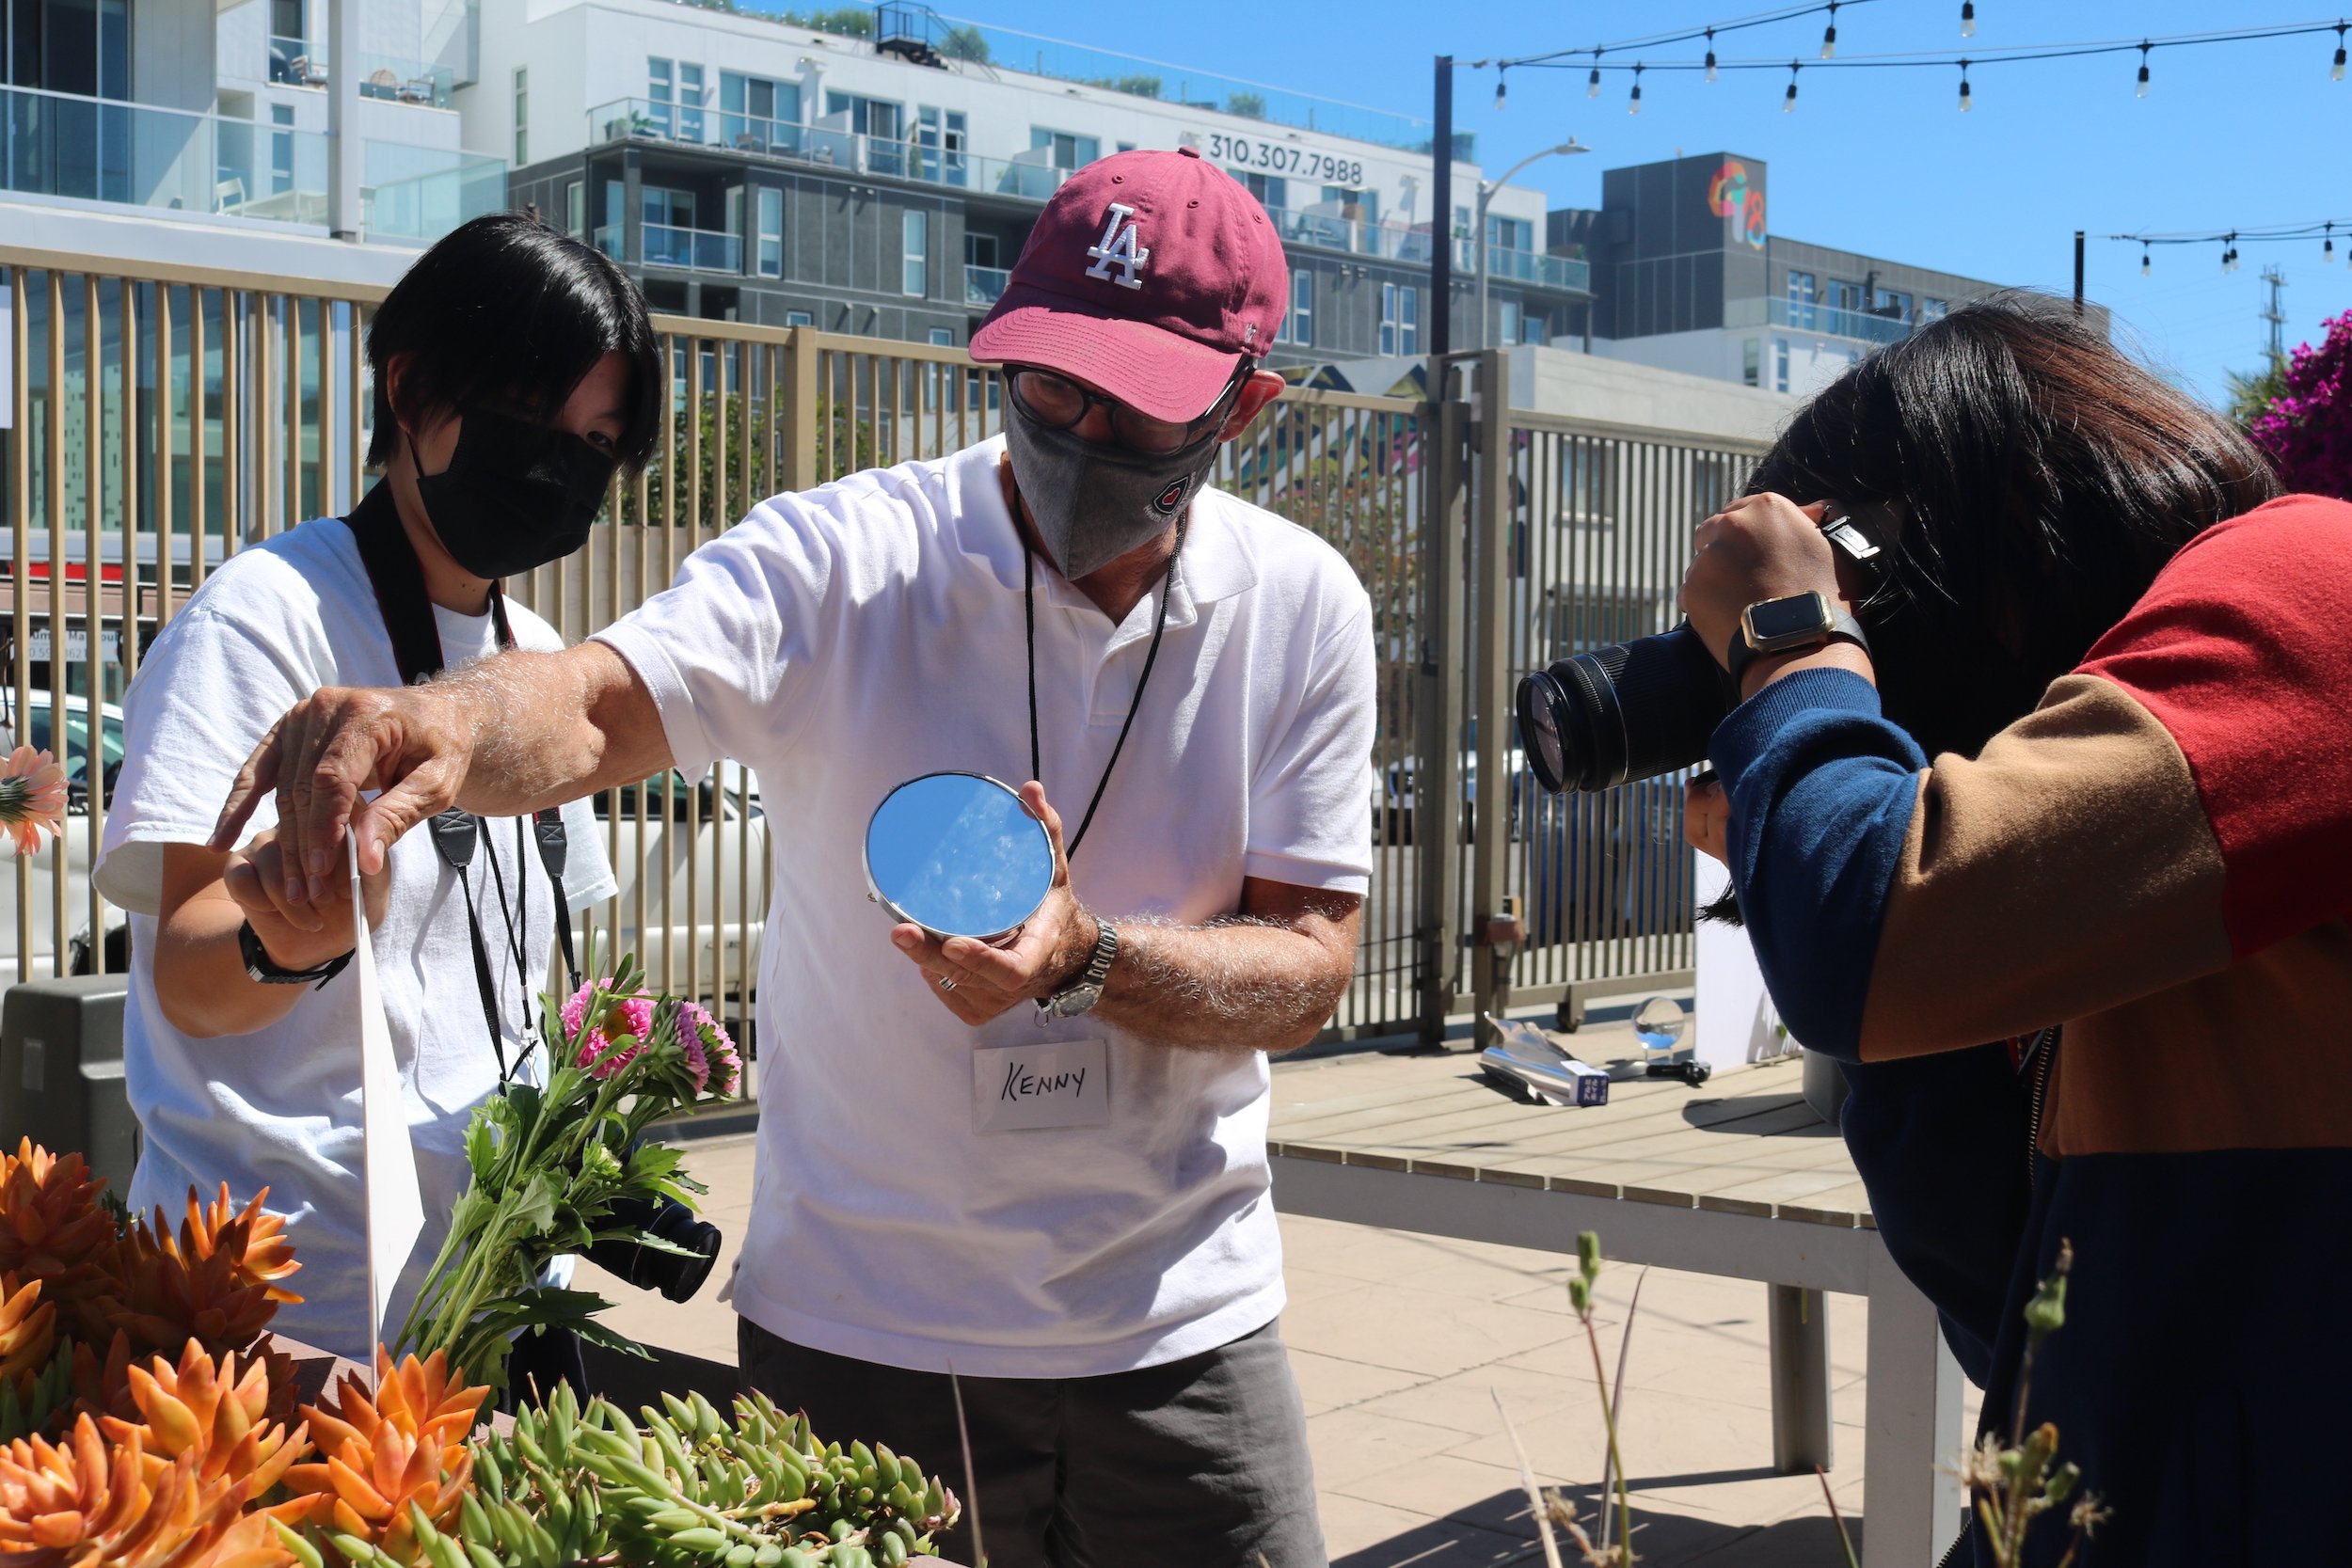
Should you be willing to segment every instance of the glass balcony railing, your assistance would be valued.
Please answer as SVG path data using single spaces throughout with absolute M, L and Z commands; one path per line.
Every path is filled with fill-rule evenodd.
M 741 238 L 730 233 L 646 222 L 640 227 L 644 263 L 693 270 L 739 274 L 742 272 Z M 595 246 L 615 260 L 624 260 L 625 235 L 620 224 L 606 224 L 594 230 Z
M 268 79 L 276 84 L 322 87 L 328 79 L 324 49 L 300 37 L 271 35 L 267 40 L 268 61 L 267 66 Z
M 95 200 L 145 208 L 325 225 L 327 221 L 327 138 L 321 134 L 198 113 L 23 88 L 0 88 L 0 190 Z M 505 166 L 503 159 L 370 140 L 363 152 L 362 221 L 370 231 L 430 241 L 472 215 L 505 206 Z
M 365 53 L 359 55 L 360 90 L 362 97 L 443 108 L 453 107 L 454 71 L 449 67 L 391 55 Z M 304 38 L 272 35 L 267 41 L 267 77 L 274 84 L 323 88 L 331 83 L 332 73 L 323 46 Z
M 1009 285 L 1009 270 L 967 264 L 964 268 L 964 292 L 967 305 L 976 309 L 988 309 L 995 305 Z
M 1814 302 L 1750 298 L 1727 302 L 1724 324 L 1732 328 L 1768 325 L 1791 330 L 1848 338 L 1878 345 L 1899 341 L 1910 335 L 1914 325 L 1902 319 Z

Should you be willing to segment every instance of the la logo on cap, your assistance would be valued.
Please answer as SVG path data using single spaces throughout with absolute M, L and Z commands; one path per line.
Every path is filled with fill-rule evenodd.
M 1143 286 L 1137 275 L 1152 255 L 1150 249 L 1141 247 L 1133 207 L 1114 202 L 1109 206 L 1103 235 L 1086 253 L 1094 263 L 1086 270 L 1086 277 L 1113 281 L 1123 288 L 1138 290 Z M 1112 279 L 1109 269 L 1116 265 L 1120 271 L 1120 277 Z

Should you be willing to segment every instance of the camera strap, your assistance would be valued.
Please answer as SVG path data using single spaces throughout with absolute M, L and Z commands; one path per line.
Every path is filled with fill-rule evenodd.
M 343 520 L 353 532 L 405 685 L 418 684 L 440 673 L 444 665 L 439 631 L 419 563 L 388 486 L 379 482 Z M 437 814 L 427 826 L 438 858 L 457 876 L 465 905 L 475 976 L 485 1024 L 503 1084 L 521 1064 L 508 1064 L 483 924 L 468 871 L 485 830 L 484 820 L 471 814 L 453 809 Z M 560 808 L 534 814 L 532 829 L 552 894 L 555 933 L 572 990 L 580 985 L 563 877 L 567 858 L 567 840 Z M 499 906 L 524 992 L 525 1030 L 530 1028 L 531 995 L 528 966 L 519 932 L 527 927 L 527 884 L 518 879 L 513 913 L 508 912 L 502 875 L 493 852 L 490 858 L 499 887 Z M 500 583 L 491 583 L 488 595 L 497 645 L 503 652 L 516 646 Z M 522 830 L 518 819 L 518 871 Z
M 1073 858 L 1090 825 L 1141 705 L 1160 648 L 1189 515 L 1178 522 L 1176 542 L 1167 568 L 1152 637 L 1137 686 L 1116 743 L 1075 833 L 1067 842 L 1064 858 L 1066 863 Z M 1025 621 L 1026 641 L 1031 778 L 1042 782 L 1036 689 L 1034 557 L 1025 530 L 1021 530 L 1016 510 L 1015 529 L 1022 543 L 1025 561 Z M 1018 507 L 1017 489 L 1013 504 Z

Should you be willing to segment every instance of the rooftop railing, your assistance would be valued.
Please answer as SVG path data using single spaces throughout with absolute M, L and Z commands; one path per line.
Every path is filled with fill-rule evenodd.
M 1741 327 L 1768 325 L 1791 330 L 1847 338 L 1877 345 L 1898 342 L 1910 335 L 1914 325 L 1904 319 L 1820 303 L 1772 298 L 1734 300 L 1726 303 L 1725 326 Z

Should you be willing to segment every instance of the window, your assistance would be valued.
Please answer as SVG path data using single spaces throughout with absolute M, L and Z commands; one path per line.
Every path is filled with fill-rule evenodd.
M 279 38 L 299 41 L 306 39 L 303 0 L 272 0 L 270 10 L 273 34 Z
M 954 331 L 949 327 L 930 327 L 928 332 L 928 341 L 931 346 L 949 347 L 954 345 Z
M 932 105 L 919 107 L 915 140 L 920 179 L 961 188 L 968 183 L 967 135 L 967 117 L 964 111 L 945 111 Z
M 1049 150 L 1051 166 L 1062 170 L 1074 170 L 1097 160 L 1101 154 L 1099 137 L 1033 127 L 1031 144 L 1033 150 Z
M 516 166 L 520 166 L 529 163 L 528 145 L 528 69 L 519 66 L 513 71 L 513 160 Z
M 1330 185 L 1324 185 L 1321 194 L 1324 202 L 1340 205 L 1342 218 L 1373 225 L 1378 221 L 1378 194 L 1377 190 Z
M 656 133 L 663 136 L 671 136 L 675 135 L 675 63 L 671 58 L 648 56 L 647 78 L 648 117 Z
M 799 150 L 800 88 L 796 84 L 723 71 L 720 75 L 721 143 L 744 150 Z
M 1747 386 L 1759 387 L 1761 363 L 1759 339 L 1747 339 L 1742 341 L 1742 383 Z
M 901 292 L 908 296 L 924 296 L 928 292 L 928 212 L 920 209 L 909 209 L 902 215 L 902 270 Z
M 584 239 L 586 235 L 585 191 L 584 182 L 574 180 L 566 182 L 564 189 L 565 230 L 572 237 Z
M 1789 391 L 1789 345 L 1787 338 L 1775 338 L 1773 341 L 1774 360 L 1773 389 L 1784 393 Z
M 1487 219 L 1487 240 L 1490 247 L 1521 252 L 1534 251 L 1532 221 L 1506 217 L 1489 213 Z
M 1454 237 L 1465 239 L 1470 236 L 1472 230 L 1472 209 L 1467 206 L 1456 206 L 1454 210 Z
M 1385 282 L 1381 287 L 1381 317 L 1378 335 L 1379 354 L 1383 356 L 1410 356 L 1418 354 L 1418 288 Z
M 1540 345 L 1548 344 L 1549 341 L 1549 323 L 1547 315 L 1540 312 L 1523 315 L 1521 339 L 1525 343 Z
M 1788 275 L 1787 289 L 1788 307 L 1788 324 L 1793 327 L 1809 328 L 1814 325 L 1817 296 L 1816 276 L 1811 273 L 1791 270 Z
M 706 101 L 704 67 L 697 63 L 680 62 L 677 68 L 676 89 L 677 118 L 677 138 L 683 141 L 700 143 L 706 140 L 704 108 Z
M 776 277 L 782 275 L 783 218 L 783 192 L 779 187 L 764 186 L 757 188 L 755 198 L 755 268 L 759 276 Z
M 994 269 L 999 263 L 998 236 L 966 230 L 964 236 L 964 261 L 967 265 Z
M 1302 269 L 1292 274 L 1290 309 L 1286 316 L 1279 341 L 1298 344 L 1311 344 L 1312 341 L 1311 323 L 1313 293 L 1313 273 Z
M 907 172 L 906 129 L 903 106 L 898 103 L 829 90 L 827 94 L 828 119 L 845 115 L 850 132 L 867 138 L 866 149 L 866 168 L 869 172 L 896 176 Z
M 1521 314 L 1519 304 L 1516 301 L 1504 300 L 1498 303 L 1498 325 L 1497 341 L 1504 345 L 1519 341 Z
M 785 324 L 787 327 L 809 326 L 814 325 L 814 318 L 812 312 L 803 309 L 790 309 L 786 312 Z
M 1829 286 L 1829 317 L 1821 324 L 1824 330 L 1849 336 L 1860 335 L 1860 325 L 1847 318 L 1863 312 L 1865 306 L 1863 286 L 1856 282 L 1833 279 Z
M 1906 292 L 1879 289 L 1872 304 L 1876 313 L 1899 321 L 1910 321 L 1912 309 L 1912 295 Z
M 1287 210 L 1287 182 L 1283 178 L 1248 171 L 1232 171 L 1245 186 L 1269 211 Z
M 1918 322 L 1922 325 L 1942 319 L 1948 313 L 1949 305 L 1947 300 L 1931 297 L 1925 297 L 1920 300 Z
M 271 188 L 274 193 L 284 193 L 294 189 L 294 139 L 292 130 L 294 119 L 294 106 L 280 103 L 271 105 L 271 122 L 274 128 L 271 139 Z

